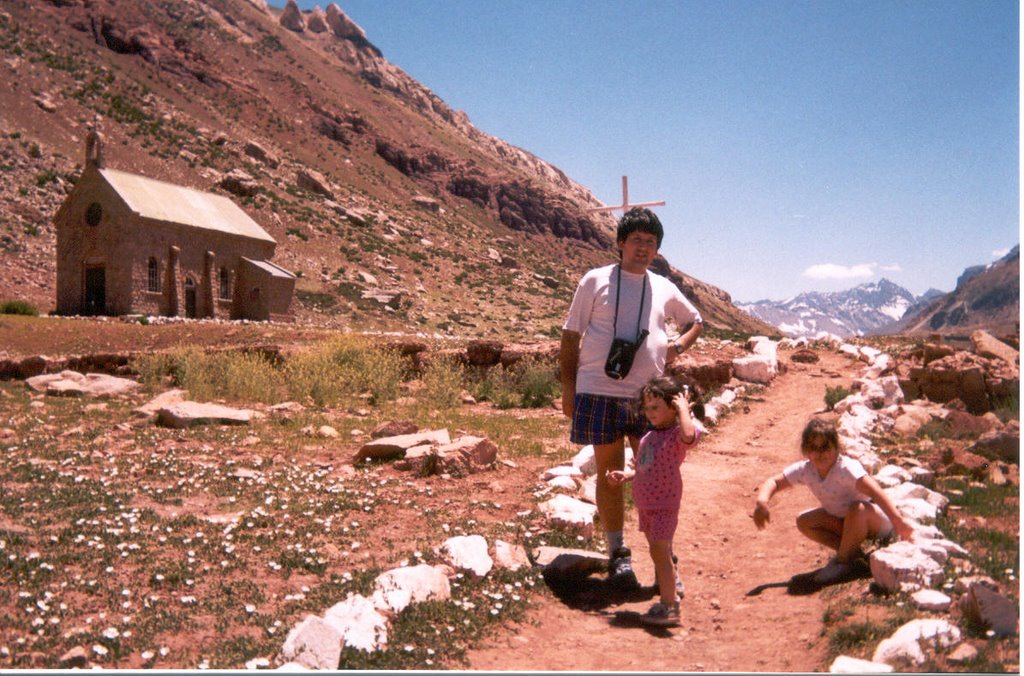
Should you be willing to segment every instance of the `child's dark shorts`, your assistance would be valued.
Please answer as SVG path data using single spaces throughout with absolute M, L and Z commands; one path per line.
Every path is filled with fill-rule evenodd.
M 597 445 L 611 443 L 628 436 L 640 437 L 647 431 L 647 420 L 640 413 L 633 399 L 613 397 L 581 393 L 576 393 L 574 401 L 574 408 L 572 428 L 570 438 L 573 443 L 584 445 Z

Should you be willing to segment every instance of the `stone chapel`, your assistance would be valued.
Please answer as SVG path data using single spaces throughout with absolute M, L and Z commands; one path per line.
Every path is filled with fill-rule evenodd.
M 140 314 L 189 317 L 289 321 L 296 276 L 271 262 L 277 242 L 229 198 L 104 167 L 100 135 L 91 131 L 86 140 L 85 167 L 77 183 L 54 217 L 57 237 L 57 313 L 68 315 L 111 315 Z

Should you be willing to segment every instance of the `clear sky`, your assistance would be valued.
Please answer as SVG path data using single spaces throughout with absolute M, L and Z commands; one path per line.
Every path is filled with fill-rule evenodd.
M 657 211 L 667 230 L 661 251 L 676 268 L 729 292 L 735 301 L 781 300 L 805 291 L 836 291 L 885 277 L 919 295 L 931 287 L 949 291 L 964 268 L 993 261 L 1019 242 L 1020 18 L 1017 0 L 429 0 L 338 0 L 338 6 L 360 26 L 385 57 L 471 119 L 475 126 L 553 163 L 607 204 L 621 203 L 621 175 L 629 175 L 630 201 L 667 201 Z M 303 10 L 328 1 L 298 0 Z

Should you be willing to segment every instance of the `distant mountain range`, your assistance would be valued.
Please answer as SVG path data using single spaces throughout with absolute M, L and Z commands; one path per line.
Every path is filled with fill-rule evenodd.
M 843 337 L 859 336 L 874 332 L 899 320 L 906 315 L 907 311 L 942 293 L 931 289 L 926 296 L 918 297 L 902 287 L 886 279 L 881 280 L 839 292 L 807 292 L 783 301 L 762 300 L 747 304 L 739 303 L 739 307 L 753 316 L 777 327 L 782 333 L 792 336 L 808 336 L 824 331 Z
M 828 293 L 808 292 L 784 301 L 764 300 L 736 305 L 753 316 L 774 326 L 788 336 L 811 336 L 824 331 L 843 337 L 877 334 L 927 334 L 966 335 L 980 327 L 999 335 L 1019 333 L 1019 247 L 1015 247 L 1008 255 L 992 264 L 968 267 L 958 279 L 956 289 L 948 294 L 932 288 L 920 297 L 886 279 L 861 285 L 845 291 Z

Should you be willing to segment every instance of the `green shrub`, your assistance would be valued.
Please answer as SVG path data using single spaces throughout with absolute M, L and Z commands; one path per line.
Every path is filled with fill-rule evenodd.
M 423 388 L 419 395 L 419 399 L 425 405 L 433 409 L 442 410 L 448 410 L 460 405 L 467 378 L 466 370 L 456 359 L 449 357 L 441 357 L 431 361 L 426 367 L 421 378 Z
M 850 395 L 852 391 L 842 386 L 836 386 L 834 387 L 826 387 L 825 403 L 828 410 L 833 410 L 835 405 Z
M 303 399 L 308 396 L 318 405 L 331 405 L 347 399 L 353 401 L 364 396 L 372 405 L 397 398 L 404 372 L 400 356 L 396 351 L 376 346 L 367 338 L 352 336 L 341 336 L 320 344 L 290 359 L 284 369 L 285 380 L 290 398 Z
M 38 309 L 26 301 L 20 300 L 13 300 L 0 303 L 0 314 L 7 314 L 33 316 L 39 316 Z
M 496 367 L 487 370 L 471 389 L 477 399 L 489 401 L 500 409 L 521 408 L 540 408 L 549 406 L 561 389 L 553 367 L 536 358 L 530 357 L 509 368 Z

